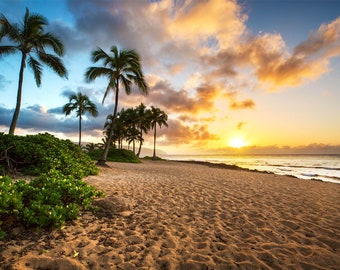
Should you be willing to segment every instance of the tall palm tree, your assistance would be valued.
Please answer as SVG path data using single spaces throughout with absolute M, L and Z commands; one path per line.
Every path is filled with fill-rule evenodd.
M 71 94 L 69 97 L 69 102 L 64 105 L 63 110 L 66 116 L 70 114 L 72 111 L 76 111 L 76 116 L 79 117 L 79 146 L 81 146 L 81 135 L 82 119 L 82 115 L 83 115 L 87 112 L 91 114 L 91 115 L 95 117 L 98 116 L 98 111 L 96 105 L 85 95 L 79 92 L 79 93 L 75 94 Z
M 108 54 L 100 48 L 92 52 L 92 63 L 102 62 L 103 66 L 97 67 L 90 67 L 86 70 L 85 77 L 88 82 L 94 81 L 97 77 L 105 77 L 109 80 L 103 99 L 103 103 L 110 90 L 113 91 L 115 96 L 115 103 L 113 113 L 112 125 L 109 131 L 108 138 L 105 148 L 98 164 L 105 164 L 111 141 L 117 113 L 120 85 L 124 88 L 127 95 L 131 94 L 131 88 L 132 84 L 136 85 L 143 94 L 148 94 L 148 89 L 142 70 L 139 54 L 134 50 L 118 50 L 117 46 L 112 46 L 110 52 L 112 54 Z
M 162 125 L 168 127 L 167 121 L 168 119 L 168 117 L 166 113 L 158 108 L 156 108 L 153 106 L 151 106 L 150 115 L 151 122 L 151 126 L 154 131 L 154 143 L 153 160 L 156 160 L 156 125 L 159 124 L 157 125 L 161 128 Z
M 21 63 L 20 67 L 16 106 L 13 116 L 9 131 L 9 134 L 14 134 L 21 106 L 23 80 L 24 76 L 24 70 L 27 64 L 33 71 L 35 80 L 38 87 L 41 85 L 42 69 L 42 64 L 45 64 L 61 77 L 67 77 L 67 71 L 60 57 L 63 56 L 64 51 L 64 47 L 61 41 L 52 34 L 48 32 L 44 32 L 44 27 L 49 24 L 44 16 L 37 14 L 30 14 L 28 9 L 26 7 L 26 12 L 21 23 L 10 23 L 4 14 L 0 14 L 0 42 L 4 37 L 11 44 L 7 45 L 0 45 L 0 56 L 11 54 L 17 52 L 21 52 Z M 52 49 L 55 54 L 48 53 L 46 49 Z

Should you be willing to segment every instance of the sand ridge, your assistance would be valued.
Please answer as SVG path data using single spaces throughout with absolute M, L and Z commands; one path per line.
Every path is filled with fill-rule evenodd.
M 22 228 L 15 228 L 9 241 L 0 241 L 0 265 L 5 269 L 258 269 L 338 269 L 340 262 L 340 185 L 315 181 L 309 181 L 269 174 L 213 168 L 203 165 L 164 161 L 143 161 L 142 164 L 108 163 L 111 168 L 102 168 L 99 176 L 91 176 L 84 179 L 89 183 L 105 191 L 108 196 L 95 202 L 99 209 L 96 214 L 86 213 L 76 221 L 69 224 L 62 230 L 50 232 L 36 230 L 28 232 Z

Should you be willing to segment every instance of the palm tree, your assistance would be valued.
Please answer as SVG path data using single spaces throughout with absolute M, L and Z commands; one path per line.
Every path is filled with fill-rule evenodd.
M 116 119 L 115 121 L 115 125 L 113 128 L 112 125 L 113 121 L 113 116 L 114 115 L 110 114 L 106 117 L 106 120 L 104 126 L 104 132 L 103 132 L 105 136 L 107 141 L 108 136 L 111 129 L 112 128 L 112 133 L 111 146 L 116 149 L 116 142 L 118 142 L 118 148 L 122 148 L 121 143 L 123 139 L 125 132 L 125 127 L 123 123 L 123 109 L 122 111 L 117 113 Z
M 151 126 L 154 131 L 154 143 L 153 160 L 156 160 L 156 125 L 159 124 L 157 125 L 161 128 L 162 125 L 168 127 L 167 121 L 168 119 L 168 117 L 166 113 L 158 108 L 156 108 L 153 106 L 151 106 L 150 115 L 151 122 Z
M 108 138 L 105 148 L 98 164 L 105 164 L 111 141 L 117 113 L 120 85 L 124 88 L 127 95 L 131 94 L 131 85 L 134 83 L 143 94 L 148 94 L 148 88 L 141 67 L 139 54 L 134 50 L 118 50 L 117 46 L 112 46 L 110 52 L 112 54 L 108 54 L 100 48 L 92 52 L 92 62 L 102 61 L 103 66 L 97 67 L 89 67 L 85 73 L 85 77 L 88 82 L 94 81 L 97 77 L 106 77 L 109 81 L 102 101 L 103 103 L 110 90 L 114 92 L 115 96 L 115 102 L 111 127 L 109 131 Z
M 133 125 L 129 125 L 129 127 L 127 131 L 127 134 L 126 139 L 128 143 L 129 146 L 132 141 L 133 144 L 133 152 L 135 155 L 135 141 L 141 141 L 142 139 L 142 138 L 138 129 L 136 129 Z
M 79 146 L 81 146 L 81 133 L 82 115 L 83 115 L 87 112 L 91 114 L 91 115 L 95 117 L 98 116 L 98 113 L 96 105 L 92 102 L 90 100 L 87 96 L 79 92 L 77 95 L 73 94 L 69 96 L 69 102 L 64 105 L 63 110 L 66 116 L 70 114 L 72 111 L 76 111 L 76 116 L 79 117 Z
M 83 149 L 85 152 L 89 152 L 93 151 L 97 149 L 99 149 L 99 144 L 97 143 L 98 144 L 92 143 L 88 143 L 88 145 L 87 143 Z
M 150 114 L 150 110 L 145 108 L 147 107 L 142 103 L 134 110 L 136 110 L 138 121 L 138 125 L 140 132 L 141 139 L 138 141 L 140 142 L 139 147 L 137 154 L 138 158 L 140 156 L 141 150 L 142 145 L 144 141 L 143 136 L 143 132 L 146 133 L 150 130 L 151 126 L 149 114 Z
M 136 110 L 132 108 L 129 108 L 125 110 L 125 125 L 127 126 L 129 139 L 130 144 L 132 141 L 133 145 L 133 151 L 135 154 L 135 142 L 140 134 L 139 130 L 137 130 L 138 121 L 138 117 L 137 112 Z
M 13 116 L 9 131 L 9 134 L 14 134 L 21 106 L 22 90 L 24 74 L 24 70 L 27 64 L 33 70 L 35 81 L 39 88 L 41 84 L 42 70 L 42 64 L 45 64 L 61 77 L 67 77 L 67 71 L 63 63 L 60 58 L 64 52 L 64 46 L 60 40 L 49 32 L 44 32 L 44 27 L 49 24 L 44 16 L 37 14 L 30 14 L 28 9 L 26 7 L 26 12 L 21 23 L 10 23 L 3 13 L 0 16 L 0 41 L 5 37 L 10 44 L 11 45 L 0 45 L 0 56 L 11 54 L 17 52 L 21 52 L 21 63 L 20 67 L 16 106 Z M 52 49 L 56 55 L 47 53 L 46 49 Z

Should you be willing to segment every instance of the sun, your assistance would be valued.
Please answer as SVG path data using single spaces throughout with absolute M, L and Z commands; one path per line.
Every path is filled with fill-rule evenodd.
M 242 137 L 234 137 L 229 140 L 229 146 L 230 146 L 234 148 L 240 148 L 244 147 L 248 145 L 248 142 Z

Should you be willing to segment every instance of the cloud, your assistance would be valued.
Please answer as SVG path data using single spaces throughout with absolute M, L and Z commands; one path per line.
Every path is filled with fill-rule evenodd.
M 10 126 L 10 122 L 11 123 L 14 111 L 14 109 L 8 109 L 0 105 L 0 116 L 1 114 L 0 121 L 0 125 Z
M 310 55 L 317 55 L 327 57 L 332 57 L 340 55 L 340 16 L 336 19 L 328 24 L 322 24 L 316 32 L 312 32 L 309 36 L 307 40 L 301 43 L 295 47 L 294 51 L 294 55 L 298 56 L 300 55 L 303 57 Z
M 215 55 L 202 55 L 202 62 L 207 64 L 211 67 L 208 75 L 216 79 L 237 78 L 238 74 L 248 68 L 252 69 L 253 73 L 264 89 L 271 90 L 276 90 L 279 88 L 288 86 L 292 87 L 300 85 L 309 80 L 315 80 L 328 71 L 329 60 L 340 55 L 340 17 L 330 23 L 321 25 L 319 29 L 311 34 L 307 40 L 297 45 L 294 49 L 291 55 L 286 45 L 280 34 L 272 34 L 266 33 L 262 35 L 254 36 L 245 36 L 233 47 L 222 49 Z
M 5 90 L 6 86 L 11 83 L 10 82 L 10 81 L 6 79 L 3 75 L 0 74 L 0 91 Z
M 165 129 L 158 130 L 158 135 L 164 137 L 160 145 L 180 145 L 195 144 L 199 143 L 201 146 L 209 141 L 214 140 L 219 140 L 218 136 L 213 134 L 209 132 L 207 125 L 202 125 L 196 124 L 192 126 L 185 125 L 179 120 L 170 119 L 168 122 L 169 128 Z
M 66 25 L 63 21 L 57 20 L 52 22 L 51 22 L 49 26 L 48 25 L 48 30 L 61 40 L 62 40 L 63 43 L 65 48 L 65 56 L 72 56 L 76 54 L 77 55 L 82 52 L 87 52 L 92 46 L 91 40 L 86 38 L 86 36 L 84 35 L 71 25 Z
M 340 151 L 340 145 L 313 144 L 308 145 L 303 145 L 294 147 L 288 146 L 279 146 L 275 145 L 265 146 L 248 146 L 242 148 L 242 155 L 301 155 L 338 155 Z M 216 150 L 216 153 L 224 154 L 240 154 L 239 149 L 226 147 Z
M 178 90 L 174 89 L 169 81 L 159 79 L 157 82 L 156 78 L 150 86 L 150 92 L 147 98 L 148 102 L 167 109 L 170 113 L 186 113 L 197 114 L 200 112 L 211 112 L 215 110 L 214 102 L 216 97 L 219 95 L 220 91 L 216 86 L 207 84 L 203 84 L 199 86 L 190 92 L 184 89 Z
M 41 106 L 37 104 L 21 109 L 17 124 L 17 129 L 21 129 L 34 130 L 37 132 L 44 132 L 61 133 L 66 134 L 73 135 L 78 133 L 78 118 L 74 117 L 64 117 L 61 107 L 56 108 L 52 108 L 48 110 Z M 83 130 L 85 132 L 98 135 L 101 133 L 105 120 L 106 115 L 99 121 L 94 120 L 89 117 L 88 119 L 85 117 L 82 122 Z M 3 107 L 0 107 L 0 111 L 1 117 L 0 125 L 8 126 L 11 122 L 13 115 L 14 109 L 7 109 Z
M 232 46 L 235 41 L 238 40 L 240 35 L 242 35 L 246 28 L 245 23 L 247 16 L 243 14 L 241 8 L 236 1 L 228 1 L 212 0 L 210 1 L 190 1 L 176 2 L 180 5 L 175 6 L 174 14 L 168 27 L 173 37 L 189 40 L 191 42 L 197 45 L 203 41 L 211 40 L 211 36 L 215 38 L 221 48 Z M 204 44 L 209 44 L 209 42 L 205 42 Z
M 237 125 L 237 129 L 240 130 L 248 123 L 246 122 L 239 122 Z
M 232 110 L 243 109 L 253 109 L 255 106 L 255 102 L 251 99 L 246 99 L 242 101 L 234 101 L 236 100 L 231 101 L 229 106 Z

